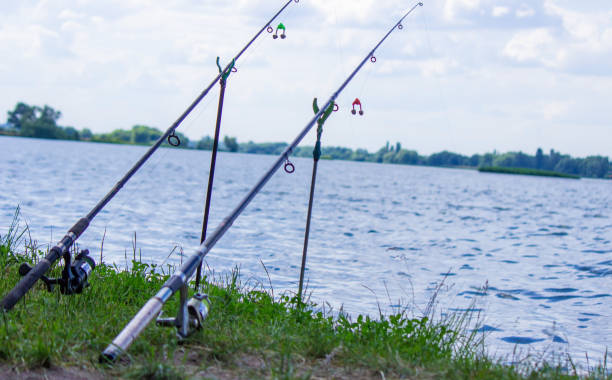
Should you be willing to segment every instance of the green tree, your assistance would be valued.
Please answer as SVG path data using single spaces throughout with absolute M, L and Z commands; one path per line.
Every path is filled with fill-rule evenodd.
M 403 164 L 415 165 L 419 163 L 420 158 L 417 152 L 412 150 L 401 149 L 395 156 L 394 159 L 394 163 Z
M 322 155 L 330 157 L 333 159 L 342 160 L 350 160 L 353 155 L 352 149 L 343 147 L 335 147 L 323 146 L 322 151 Z
M 514 154 L 514 161 L 513 165 L 514 167 L 525 168 L 534 168 L 535 164 L 533 157 L 530 156 L 522 152 L 519 152 Z
M 580 165 L 579 160 L 570 158 L 569 156 L 563 156 L 554 167 L 554 171 L 569 174 L 580 175 Z
M 213 139 L 209 136 L 204 136 L 198 141 L 196 145 L 196 149 L 203 150 L 212 150 L 213 146 Z
M 508 153 L 503 154 L 496 156 L 493 160 L 493 166 L 502 167 L 514 167 L 515 159 L 515 153 L 510 152 Z
M 83 128 L 81 132 L 80 133 L 80 137 L 84 140 L 90 140 L 93 138 L 93 134 L 91 130 L 88 128 Z
M 130 142 L 137 144 L 150 144 L 158 140 L 162 136 L 162 132 L 155 128 L 150 127 L 143 125 L 134 125 L 131 131 Z
M 237 152 L 239 147 L 238 142 L 237 144 L 237 139 L 234 137 L 225 136 L 223 141 L 225 146 L 228 151 L 233 152 Z
M 474 167 L 480 166 L 479 165 L 481 161 L 481 156 L 477 154 L 475 154 L 471 156 L 469 160 L 469 166 Z
M 536 153 L 535 160 L 535 165 L 536 169 L 541 170 L 544 166 L 544 157 L 543 150 L 540 148 L 538 148 Z
M 469 160 L 468 158 L 459 154 L 447 151 L 443 151 L 438 153 L 432 154 L 427 160 L 429 165 L 434 166 L 461 166 L 466 165 Z
M 39 116 L 38 118 L 41 122 L 56 125 L 57 121 L 61 118 L 61 112 L 55 110 L 47 105 L 45 105 L 42 109 L 38 107 L 36 107 L 39 112 Z
M 395 158 L 396 154 L 393 150 L 390 150 L 383 155 L 382 162 L 387 163 L 393 163 Z
M 363 149 L 357 149 L 351 156 L 351 160 L 358 161 L 364 161 L 368 160 L 368 157 L 371 156 L 367 150 Z
M 368 158 L 368 161 L 382 163 L 384 155 L 389 151 L 389 150 L 388 142 L 386 145 L 373 154 Z
M 281 153 L 289 144 L 283 142 L 273 143 L 255 143 L 252 141 L 248 142 L 239 144 L 239 152 L 255 154 L 266 154 L 277 155 Z
M 484 167 L 488 167 L 493 166 L 493 162 L 495 158 L 495 155 L 491 153 L 484 153 L 486 154 L 482 155 L 479 161 L 479 166 Z
M 31 106 L 20 101 L 15 107 L 13 111 L 8 111 L 8 115 L 7 122 L 13 125 L 19 132 L 21 136 L 29 137 L 48 138 L 52 139 L 59 138 L 65 138 L 65 134 L 63 130 L 57 126 L 57 121 L 61 116 L 61 112 L 55 110 L 47 105 L 42 108 L 37 106 Z
M 23 124 L 32 123 L 37 119 L 36 114 L 37 106 L 30 106 L 20 101 L 15 107 L 13 111 L 8 111 L 7 113 L 8 115 L 7 122 L 13 125 L 17 129 L 21 129 Z
M 63 128 L 64 135 L 64 139 L 65 138 L 69 140 L 80 140 L 80 135 L 77 129 L 73 127 L 69 126 Z
M 61 112 L 55 110 L 46 105 L 42 108 L 36 106 L 32 107 L 34 110 L 34 120 L 29 116 L 26 118 L 21 118 L 19 122 L 20 124 L 20 135 L 27 137 L 31 137 L 52 139 L 65 138 L 64 132 L 56 123 L 61 116 Z
M 608 157 L 594 156 L 589 156 L 583 160 L 581 175 L 589 177 L 604 178 L 607 174 L 610 169 L 610 166 Z
M 115 143 L 130 143 L 132 135 L 130 131 L 125 130 L 121 129 L 116 129 L 110 133 L 97 135 L 94 136 L 93 140 L 96 141 Z
M 552 148 L 546 164 L 546 169 L 549 170 L 555 170 L 555 168 L 557 164 L 561 159 L 561 155 L 557 152 L 555 152 Z

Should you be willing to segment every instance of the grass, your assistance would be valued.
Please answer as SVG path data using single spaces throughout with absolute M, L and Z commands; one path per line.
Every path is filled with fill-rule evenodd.
M 430 378 L 485 379 L 578 379 L 570 362 L 548 363 L 543 362 L 506 365 L 485 356 L 481 337 L 472 331 L 470 313 L 456 315 L 441 321 L 433 321 L 430 316 L 413 317 L 403 313 L 375 318 L 360 316 L 353 319 L 341 313 L 329 314 L 310 302 L 305 305 L 289 295 L 273 296 L 273 291 L 253 282 L 242 283 L 238 270 L 221 278 L 210 274 L 204 286 L 214 305 L 204 327 L 179 346 L 173 329 L 149 326 L 133 344 L 125 357 L 113 367 L 97 363 L 99 354 L 146 301 L 158 290 L 169 274 L 154 266 L 134 260 L 131 268 L 125 270 L 101 263 L 94 271 L 88 288 L 81 295 L 66 296 L 48 292 L 38 283 L 12 311 L 0 315 L 0 378 L 16 373 L 36 373 L 51 378 L 66 378 L 66 371 L 77 369 L 90 378 L 184 379 L 191 378 L 301 379 L 316 378 L 357 379 Z M 20 260 L 35 262 L 42 254 L 16 225 L 17 215 L 8 234 L 0 237 L 1 295 L 6 294 L 18 281 L 17 268 Z M 582 377 L 596 379 L 612 378 L 600 366 Z M 166 314 L 173 314 L 177 307 L 177 296 L 166 307 Z M 22 243 L 25 249 L 19 254 L 14 253 Z
M 481 167 L 477 169 L 481 172 L 508 174 L 525 175 L 538 176 L 555 177 L 573 179 L 580 179 L 579 176 L 562 173 L 558 172 L 541 170 L 533 169 L 519 168 L 497 167 Z

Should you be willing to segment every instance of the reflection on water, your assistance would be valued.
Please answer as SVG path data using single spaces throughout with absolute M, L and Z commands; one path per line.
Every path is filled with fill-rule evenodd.
M 567 351 L 580 359 L 588 350 L 589 356 L 601 359 L 606 346 L 612 342 L 612 329 L 609 324 L 612 288 L 612 181 L 578 180 L 482 174 L 474 171 L 333 161 L 320 162 L 310 242 L 307 276 L 313 299 L 353 313 L 378 314 L 378 307 L 388 313 L 405 308 L 419 315 L 443 278 L 446 285 L 438 297 L 438 310 L 444 313 L 463 312 L 474 305 L 473 312 L 485 317 L 480 331 L 486 333 L 491 353 L 503 355 L 511 352 L 516 345 L 540 351 Z M 18 203 L 35 239 L 44 244 L 56 241 L 75 221 L 86 213 L 114 184 L 146 148 L 138 147 L 36 140 L 0 137 L 0 226 L 6 227 Z M 209 152 L 162 149 L 94 221 L 80 242 L 97 256 L 105 232 L 104 259 L 122 265 L 132 256 L 131 240 L 135 231 L 143 259 L 152 262 L 180 262 L 180 255 L 167 255 L 176 247 L 188 254 L 199 242 Z M 310 160 L 295 158 L 295 174 L 278 173 L 207 257 L 207 265 L 218 273 L 240 266 L 244 278 L 268 283 L 264 263 L 276 292 L 297 290 L 311 168 Z M 235 154 L 220 154 L 211 214 L 211 229 L 231 211 L 276 157 Z

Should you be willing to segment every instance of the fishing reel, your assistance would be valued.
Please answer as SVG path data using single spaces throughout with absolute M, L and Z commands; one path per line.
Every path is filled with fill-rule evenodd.
M 80 294 L 89 284 L 87 281 L 96 265 L 94 260 L 89 255 L 89 250 L 85 249 L 80 252 L 72 262 L 72 256 L 69 252 L 65 252 L 63 256 L 64 262 L 64 267 L 60 278 L 49 278 L 43 275 L 41 279 L 46 285 L 49 292 L 53 291 L 56 284 L 59 284 L 61 293 L 65 295 Z M 22 263 L 19 268 L 19 275 L 24 276 L 32 270 L 32 266 L 27 263 Z
M 202 328 L 205 320 L 210 310 L 211 304 L 207 294 L 197 293 L 187 301 L 187 294 L 188 290 L 185 285 L 180 291 L 180 305 L 177 317 L 173 318 L 162 318 L 162 313 L 157 317 L 156 324 L 161 327 L 175 327 L 177 330 L 177 337 L 182 340 L 189 336 L 195 330 Z

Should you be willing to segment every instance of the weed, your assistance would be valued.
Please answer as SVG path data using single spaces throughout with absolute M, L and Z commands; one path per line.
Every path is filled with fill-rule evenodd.
M 98 376 L 158 379 L 182 379 L 194 374 L 216 378 L 214 371 L 223 371 L 225 378 L 264 378 L 287 379 L 318 377 L 357 378 L 401 378 L 412 377 L 490 379 L 522 379 L 579 378 L 569 362 L 528 362 L 506 365 L 485 355 L 481 340 L 474 331 L 472 313 L 468 312 L 438 320 L 433 319 L 434 300 L 428 308 L 429 314 L 416 318 L 404 312 L 379 317 L 359 316 L 353 319 L 340 311 L 333 316 L 317 305 L 286 294 L 275 294 L 260 283 L 249 281 L 243 284 L 238 268 L 225 276 L 217 276 L 209 269 L 202 287 L 212 300 L 212 307 L 204 326 L 179 345 L 173 329 L 148 326 L 135 341 L 127 354 L 115 367 L 97 364 L 98 355 L 167 279 L 174 269 L 143 263 L 133 248 L 131 265 L 121 268 L 101 262 L 92 273 L 89 287 L 80 295 L 60 296 L 58 292 L 49 293 L 43 285 L 37 285 L 9 312 L 0 314 L 0 364 L 26 369 L 52 366 L 85 368 Z M 24 235 L 15 222 L 10 237 L 2 237 L 2 245 L 9 248 L 4 257 L 0 294 L 5 295 L 18 281 L 17 266 L 21 260 L 35 260 L 41 253 L 35 244 L 26 245 L 26 253 L 14 253 Z M 603 364 L 590 369 L 584 378 L 612 379 L 606 371 L 607 354 Z M 164 308 L 171 316 L 178 309 L 178 297 L 173 297 Z M 56 266 L 51 272 L 56 275 L 60 268 Z

